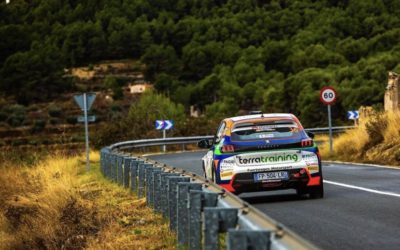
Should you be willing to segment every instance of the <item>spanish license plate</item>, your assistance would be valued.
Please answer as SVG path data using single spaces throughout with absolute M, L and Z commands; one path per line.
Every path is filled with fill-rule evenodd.
M 284 171 L 277 171 L 279 172 L 274 172 L 258 173 L 254 175 L 255 182 L 256 181 L 272 181 L 283 180 L 287 180 L 288 178 L 288 172 Z

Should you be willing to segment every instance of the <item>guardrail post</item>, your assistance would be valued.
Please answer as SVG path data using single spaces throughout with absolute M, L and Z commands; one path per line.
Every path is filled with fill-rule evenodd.
M 104 171 L 102 170 L 104 170 L 103 166 L 105 165 L 103 163 L 104 159 L 104 155 L 103 148 L 100 152 L 100 171 L 104 176 Z
M 138 192 L 137 194 L 139 198 L 141 198 L 145 195 L 145 191 L 146 175 L 145 169 L 149 167 L 152 167 L 152 164 L 142 163 L 143 164 L 139 164 L 139 166 L 138 173 L 139 171 L 138 180 Z
M 153 173 L 153 181 L 154 199 L 154 210 L 158 212 L 161 212 L 161 173 L 163 173 L 162 171 L 158 171 Z
M 117 183 L 120 185 L 124 184 L 123 183 L 123 170 L 124 156 L 120 155 L 118 157 L 118 162 L 117 179 Z
M 219 233 L 223 233 L 228 231 L 228 229 L 235 228 L 237 224 L 238 218 L 238 208 L 204 208 L 204 250 L 219 250 Z
M 161 168 L 157 167 L 148 167 L 146 170 L 146 203 L 149 207 L 153 207 L 154 205 L 154 182 L 153 177 L 154 177 L 153 173 L 156 172 L 160 172 L 161 170 Z
M 167 177 L 168 189 L 168 207 L 169 211 L 170 229 L 174 231 L 176 231 L 177 225 L 176 221 L 177 215 L 177 186 L 179 182 L 190 182 L 190 178 L 188 177 L 178 177 L 170 176 L 172 177 Z
M 190 190 L 189 195 L 189 249 L 194 250 L 201 249 L 202 229 L 202 225 L 201 214 L 205 207 L 214 207 L 217 205 L 218 197 L 217 193 L 199 191 L 197 190 Z
M 112 180 L 112 181 L 116 182 L 117 180 L 117 155 L 114 153 L 112 156 L 111 174 Z
M 127 188 L 129 187 L 130 171 L 130 164 L 133 159 L 130 157 L 126 157 L 124 158 L 123 175 L 123 185 L 126 189 Z
M 169 191 L 168 185 L 168 181 L 167 177 L 171 177 L 173 176 L 177 177 L 180 175 L 176 173 L 171 173 L 165 172 L 160 174 L 161 177 L 160 178 L 161 181 L 160 186 L 160 196 L 161 200 L 160 209 L 162 213 L 164 218 L 170 217 L 169 216 L 169 211 L 168 198 L 169 194 L 168 189 Z
M 270 250 L 271 246 L 271 231 L 263 230 L 243 230 L 229 229 L 227 236 L 227 250 L 236 250 L 249 249 L 266 250 Z
M 106 159 L 105 174 L 106 178 L 111 179 L 111 167 L 112 157 L 111 153 L 107 153 Z
M 136 160 L 131 161 L 131 166 L 130 164 L 131 171 L 130 169 L 131 177 L 131 191 L 137 193 L 138 189 L 138 165 L 144 163 L 144 161 L 138 159 L 134 159 Z
M 187 183 L 183 182 L 178 183 L 177 190 L 177 197 L 178 201 L 177 206 L 177 244 L 178 248 L 183 247 L 188 245 L 189 229 L 189 195 L 191 190 L 202 190 L 202 183 Z
M 104 149 L 103 148 L 100 152 L 100 170 L 103 176 L 105 176 L 105 156 L 106 154 Z

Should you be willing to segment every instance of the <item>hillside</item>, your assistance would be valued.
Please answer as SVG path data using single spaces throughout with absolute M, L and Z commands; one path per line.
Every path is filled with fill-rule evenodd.
M 333 106 L 333 113 L 336 123 L 344 123 L 346 110 L 356 109 L 361 105 L 381 106 L 388 70 L 400 70 L 399 58 L 400 54 L 400 2 L 393 0 L 341 0 L 307 1 L 278 0 L 262 1 L 237 0 L 201 1 L 175 1 L 161 0 L 143 1 L 89 0 L 79 1 L 63 0 L 41 1 L 14 0 L 8 5 L 0 3 L 0 37 L 0 87 L 3 100 L 24 105 L 52 101 L 61 95 L 79 90 L 77 83 L 65 76 L 64 68 L 87 66 L 103 60 L 112 60 L 129 58 L 138 59 L 145 65 L 145 79 L 155 83 L 156 90 L 167 95 L 176 103 L 183 104 L 186 112 L 192 104 L 212 118 L 235 114 L 241 110 L 262 109 L 267 112 L 292 112 L 299 116 L 306 127 L 326 124 L 326 108 L 318 101 L 318 89 L 327 84 L 335 86 L 339 93 L 339 102 Z

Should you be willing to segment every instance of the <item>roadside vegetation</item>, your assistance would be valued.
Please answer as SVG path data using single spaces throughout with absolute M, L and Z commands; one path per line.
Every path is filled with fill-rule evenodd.
M 155 84 L 156 91 L 170 97 L 172 102 L 183 105 L 187 114 L 192 104 L 202 111 L 208 118 L 221 117 L 238 114 L 242 110 L 261 109 L 267 112 L 290 112 L 299 116 L 306 128 L 326 124 L 325 107 L 319 103 L 318 92 L 323 85 L 333 85 L 338 91 L 341 100 L 333 107 L 333 118 L 343 124 L 347 110 L 354 110 L 361 106 L 379 105 L 382 101 L 388 70 L 400 71 L 399 57 L 400 53 L 400 6 L 398 0 L 328 0 L 320 1 L 286 0 L 256 1 L 251 0 L 177 1 L 156 0 L 150 1 L 91 0 L 79 1 L 32 1 L 16 0 L 7 5 L 3 1 L 0 5 L 0 36 L 5 39 L 0 40 L 0 89 L 7 102 L 11 97 L 16 103 L 24 105 L 58 99 L 63 93 L 79 91 L 78 86 L 69 78 L 64 77 L 64 69 L 82 66 L 92 66 L 103 60 L 136 59 L 144 65 L 145 79 Z M 0 117 L 13 124 L 20 124 L 22 115 L 18 111 L 14 117 Z M 113 88 L 121 87 L 113 83 L 106 85 L 113 90 L 115 99 L 122 94 Z M 38 121 L 35 126 L 38 131 L 43 127 L 43 121 Z
M 333 145 L 334 151 L 332 155 L 329 154 L 329 144 L 325 142 L 321 148 L 321 152 L 323 159 L 331 159 L 345 161 L 368 163 L 374 163 L 388 165 L 400 165 L 400 132 L 399 128 L 400 120 L 400 113 L 376 113 L 367 118 L 361 120 L 359 126 L 355 129 L 350 130 L 334 138 L 334 143 Z
M 174 249 L 176 236 L 168 231 L 168 226 L 161 216 L 154 213 L 150 208 L 146 207 L 144 199 L 138 199 L 127 190 L 107 181 L 101 176 L 98 165 L 99 155 L 95 152 L 92 156 L 91 171 L 86 173 L 83 157 L 67 157 L 63 155 L 52 155 L 34 165 L 19 165 L 9 161 L 2 162 L 0 169 L 0 249 Z

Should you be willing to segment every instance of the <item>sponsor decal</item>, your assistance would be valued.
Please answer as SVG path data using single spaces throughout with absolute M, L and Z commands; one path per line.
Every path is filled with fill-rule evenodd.
M 230 158 L 227 158 L 221 161 L 220 167 L 221 171 L 226 170 L 228 170 L 233 169 L 236 163 L 233 157 L 228 157 Z
M 306 164 L 307 168 L 310 173 L 315 173 L 319 171 L 319 162 L 318 158 L 316 154 L 312 152 L 302 151 L 302 158 L 303 160 Z
M 279 167 L 274 167 L 258 168 L 247 168 L 246 171 L 249 172 L 259 172 L 275 170 L 286 170 L 293 169 L 293 166 L 277 166 Z
M 221 180 L 223 178 L 230 177 L 234 174 L 233 173 L 232 171 L 226 171 L 228 172 L 224 172 L 220 174 Z
M 240 155 L 236 156 L 236 163 L 243 166 L 248 165 L 259 165 L 275 163 L 297 162 L 301 160 L 298 154 L 293 152 L 279 152 L 281 153 L 277 153 L 265 155 Z
M 261 134 L 260 133 L 259 138 L 263 139 L 268 138 L 273 138 L 274 136 L 274 134 Z
M 315 166 L 309 166 L 306 168 L 310 171 L 319 171 L 319 166 L 317 165 L 313 165 Z

